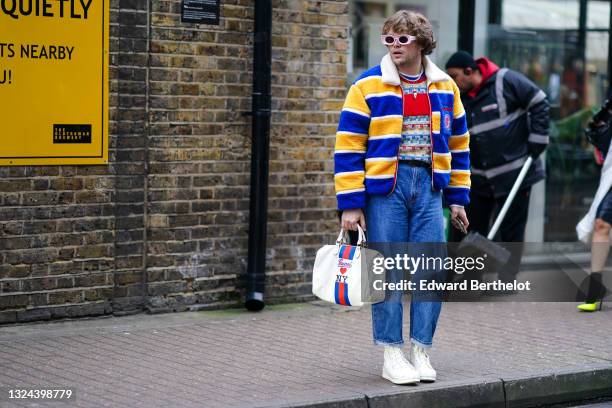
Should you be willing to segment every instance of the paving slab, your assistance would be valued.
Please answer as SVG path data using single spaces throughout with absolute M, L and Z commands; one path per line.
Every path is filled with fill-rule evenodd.
M 370 308 L 344 308 L 314 302 L 288 305 L 269 306 L 259 313 L 233 310 L 99 318 L 0 326 L 0 407 L 52 406 L 57 407 L 259 407 L 348 407 L 522 407 L 612 397 L 612 308 L 606 305 L 601 312 L 586 314 L 577 312 L 574 303 L 519 303 L 503 302 L 444 303 L 430 357 L 438 373 L 438 382 L 406 386 L 395 385 L 381 378 L 382 350 L 372 343 Z M 77 394 L 74 400 L 46 404 L 40 400 L 6 400 L 7 389 L 71 388 Z M 409 332 L 408 307 L 406 302 L 404 334 Z

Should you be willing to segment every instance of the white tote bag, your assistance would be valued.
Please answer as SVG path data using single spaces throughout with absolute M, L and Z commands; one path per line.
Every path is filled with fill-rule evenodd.
M 361 306 L 365 304 L 374 303 L 384 300 L 384 291 L 375 291 L 371 283 L 374 277 L 371 266 L 375 257 L 382 256 L 377 252 L 366 248 L 365 235 L 362 228 L 358 225 L 359 237 L 357 245 L 353 246 L 347 243 L 344 229 L 342 229 L 334 245 L 326 245 L 320 248 L 317 252 L 313 270 L 312 285 L 312 293 L 322 300 L 339 305 L 350 306 Z M 375 278 L 384 282 L 385 274 L 375 275 Z

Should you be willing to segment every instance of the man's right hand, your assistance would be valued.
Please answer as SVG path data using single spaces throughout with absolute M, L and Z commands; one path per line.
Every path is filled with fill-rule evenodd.
M 357 224 L 359 224 L 364 231 L 366 230 L 365 217 L 362 209 L 350 209 L 343 211 L 341 221 L 341 225 L 344 230 L 357 230 Z

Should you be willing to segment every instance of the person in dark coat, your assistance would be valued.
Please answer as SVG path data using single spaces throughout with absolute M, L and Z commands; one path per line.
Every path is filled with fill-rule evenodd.
M 486 236 L 496 214 L 502 207 L 527 157 L 531 155 L 534 160 L 501 226 L 497 241 L 523 243 L 527 220 L 531 187 L 546 176 L 539 156 L 549 144 L 549 107 L 546 94 L 524 75 L 511 69 L 501 68 L 485 57 L 476 60 L 467 52 L 459 51 L 452 55 L 446 64 L 446 70 L 455 81 L 461 91 L 470 135 L 471 182 L 470 203 L 466 210 L 472 229 Z M 510 266 L 498 271 L 501 281 L 513 281 L 516 277 L 522 254 L 522 244 L 512 244 Z M 464 237 L 457 229 L 451 228 L 449 241 L 459 241 Z

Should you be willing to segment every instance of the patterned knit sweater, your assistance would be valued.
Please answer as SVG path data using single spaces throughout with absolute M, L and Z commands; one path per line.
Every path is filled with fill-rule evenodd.
M 427 88 L 426 77 L 422 70 L 421 73 L 411 77 L 400 72 L 401 85 L 403 90 L 403 113 L 402 138 L 399 150 L 399 160 L 416 160 L 431 163 L 430 114 L 430 105 L 427 93 Z

